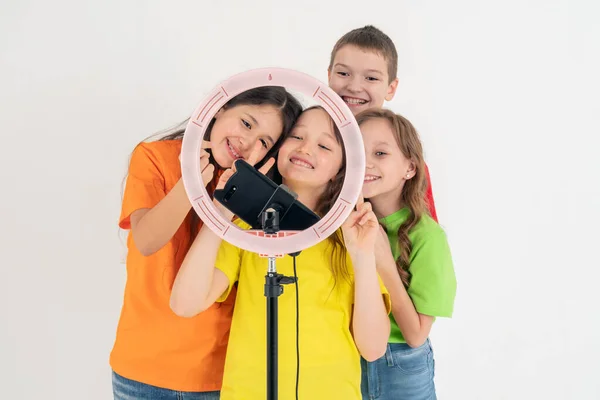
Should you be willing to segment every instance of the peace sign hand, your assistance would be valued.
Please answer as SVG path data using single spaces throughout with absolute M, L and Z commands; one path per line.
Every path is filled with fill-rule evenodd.
M 375 245 L 379 231 L 379 226 L 377 218 L 373 211 L 370 203 L 365 202 L 361 194 L 357 203 L 356 210 L 353 211 L 342 226 L 342 230 L 346 247 L 349 253 L 354 255 L 363 254 L 373 254 L 375 249 Z

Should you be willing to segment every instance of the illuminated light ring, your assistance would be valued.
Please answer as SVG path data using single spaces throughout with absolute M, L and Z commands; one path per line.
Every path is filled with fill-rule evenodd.
M 193 113 L 186 127 L 181 150 L 181 163 L 183 183 L 193 208 L 204 223 L 216 234 L 224 240 L 242 249 L 264 256 L 282 257 L 282 255 L 304 250 L 324 240 L 339 228 L 353 210 L 362 188 L 365 170 L 365 156 L 362 138 L 357 122 L 345 102 L 325 84 L 310 76 L 293 70 L 278 68 L 262 68 L 248 71 L 232 76 L 215 87 Z M 311 227 L 301 231 L 286 231 L 271 236 L 259 230 L 243 230 L 223 217 L 213 203 L 205 188 L 200 171 L 200 154 L 202 142 L 207 126 L 220 108 L 233 97 L 247 90 L 262 86 L 281 86 L 310 96 L 327 111 L 341 133 L 346 154 L 346 172 L 341 191 L 336 202 L 322 219 Z

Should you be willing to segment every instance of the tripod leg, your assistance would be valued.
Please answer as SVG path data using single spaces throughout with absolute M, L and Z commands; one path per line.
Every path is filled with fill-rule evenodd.
M 278 397 L 278 296 L 267 297 L 267 400 L 276 400 Z

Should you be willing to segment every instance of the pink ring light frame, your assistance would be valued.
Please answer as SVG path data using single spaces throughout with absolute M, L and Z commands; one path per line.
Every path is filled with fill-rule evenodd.
M 184 187 L 195 211 L 205 224 L 216 234 L 224 240 L 240 248 L 266 256 L 277 257 L 306 249 L 327 238 L 340 227 L 352 211 L 362 189 L 365 170 L 365 156 L 362 138 L 357 122 L 345 102 L 325 84 L 310 76 L 293 70 L 278 68 L 264 68 L 247 71 L 233 76 L 214 88 L 206 98 L 197 108 L 187 124 L 181 150 L 181 164 Z M 329 114 L 339 129 L 343 139 L 346 156 L 346 172 L 342 188 L 337 200 L 330 210 L 321 220 L 311 227 L 302 231 L 282 231 L 275 235 L 268 235 L 259 230 L 243 230 L 223 217 L 213 203 L 204 186 L 200 172 L 199 157 L 203 138 L 208 125 L 218 110 L 233 97 L 242 92 L 260 86 L 279 86 L 298 91 L 316 100 Z

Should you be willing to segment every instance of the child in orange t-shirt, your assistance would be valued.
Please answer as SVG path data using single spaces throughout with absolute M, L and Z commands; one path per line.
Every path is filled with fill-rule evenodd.
M 220 391 L 235 292 L 223 303 L 216 304 L 204 313 L 192 318 L 179 318 L 170 309 L 169 300 L 174 279 L 201 222 L 193 211 L 183 185 L 179 159 L 184 129 L 180 129 L 156 141 L 140 143 L 132 153 L 119 223 L 121 229 L 131 229 L 128 236 L 127 275 L 123 305 L 110 361 L 113 372 L 113 391 L 115 399 L 178 399 L 184 393 L 191 399 L 218 399 Z M 201 156 L 202 177 L 210 194 L 214 190 L 215 178 L 238 158 L 248 158 L 253 151 L 263 163 L 276 153 L 280 143 L 287 135 L 302 110 L 300 103 L 282 87 L 261 87 L 248 90 L 233 98 L 218 111 L 207 130 L 206 139 L 210 141 L 211 155 L 203 150 Z

